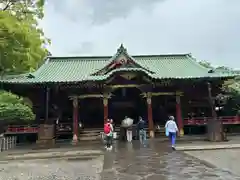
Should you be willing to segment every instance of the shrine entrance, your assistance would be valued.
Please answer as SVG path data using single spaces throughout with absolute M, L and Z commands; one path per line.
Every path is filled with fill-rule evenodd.
M 152 101 L 153 117 L 154 124 L 157 125 L 164 126 L 166 122 L 167 121 L 169 116 L 173 116 L 176 117 L 176 97 L 172 95 L 165 95 L 160 96 L 155 96 Z
M 143 119 L 147 120 L 147 104 L 145 99 L 143 98 L 142 93 L 138 88 L 132 87 L 130 88 L 119 88 L 112 92 L 112 96 L 109 100 L 109 118 L 112 118 L 117 126 L 120 125 L 122 120 L 127 116 L 133 119 L 134 120 L 134 124 L 138 122 L 140 115 Z

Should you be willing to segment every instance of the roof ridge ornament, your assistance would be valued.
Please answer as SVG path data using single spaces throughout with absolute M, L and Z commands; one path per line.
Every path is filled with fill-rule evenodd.
M 127 53 L 127 49 L 124 47 L 122 43 L 121 44 L 120 46 L 117 50 L 117 54 L 126 53 Z

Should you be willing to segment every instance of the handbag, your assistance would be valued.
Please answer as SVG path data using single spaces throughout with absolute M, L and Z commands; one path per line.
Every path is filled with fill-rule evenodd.
M 167 127 L 165 130 L 165 135 L 168 136 L 169 136 L 169 132 Z

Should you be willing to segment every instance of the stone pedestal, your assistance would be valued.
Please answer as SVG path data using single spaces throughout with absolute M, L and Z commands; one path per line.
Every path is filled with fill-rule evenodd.
M 55 127 L 54 125 L 42 124 L 41 124 L 39 128 L 38 136 L 38 140 L 36 141 L 37 147 L 38 148 L 50 148 L 55 147 Z

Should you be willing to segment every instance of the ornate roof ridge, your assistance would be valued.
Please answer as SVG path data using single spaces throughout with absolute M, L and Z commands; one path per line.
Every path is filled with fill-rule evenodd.
M 99 59 L 104 59 L 109 60 L 114 56 L 92 56 L 88 55 L 90 56 L 50 56 L 46 58 L 49 58 L 49 61 L 58 61 L 62 60 L 65 61 L 63 60 L 70 61 L 75 61 L 77 60 L 82 61 L 88 59 L 94 61 L 99 61 Z M 182 57 L 186 56 L 186 57 L 190 55 L 190 53 L 176 54 L 170 53 L 172 54 L 142 54 L 136 55 L 132 55 L 130 56 L 134 58 L 149 57 L 169 57 L 174 56 L 172 57 L 184 56 Z

